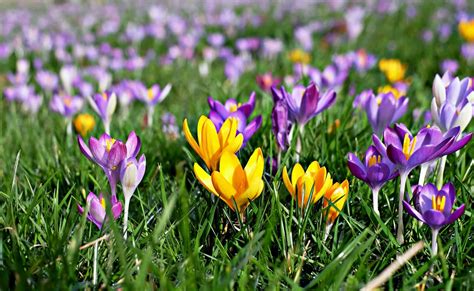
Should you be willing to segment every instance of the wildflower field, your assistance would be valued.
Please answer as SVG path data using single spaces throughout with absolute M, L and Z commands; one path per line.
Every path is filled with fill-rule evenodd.
M 274 1 L 151 1 L 59 1 L 55 4 L 0 4 L 0 290 L 162 289 L 210 290 L 285 289 L 334 290 L 413 289 L 470 290 L 474 289 L 474 193 L 474 143 L 472 139 L 474 107 L 474 3 L 468 0 Z

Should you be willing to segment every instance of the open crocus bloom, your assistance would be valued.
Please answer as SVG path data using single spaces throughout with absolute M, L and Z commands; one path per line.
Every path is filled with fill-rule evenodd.
M 60 114 L 67 118 L 71 118 L 75 114 L 82 108 L 83 104 L 83 99 L 77 96 L 71 96 L 64 94 L 55 94 L 52 98 L 49 105 L 51 110 Z
M 210 175 L 201 167 L 196 163 L 194 165 L 194 173 L 201 184 L 209 191 L 220 198 L 232 209 L 242 214 L 245 210 L 249 203 L 259 196 L 263 192 L 264 184 L 262 177 L 264 168 L 264 159 L 261 149 L 257 148 L 252 155 L 243 169 L 236 155 L 229 151 L 223 152 L 219 163 L 219 171 L 213 171 Z M 236 210 L 234 205 L 237 205 Z
M 371 189 L 379 190 L 386 182 L 398 176 L 398 174 L 393 163 L 389 160 L 385 153 L 383 154 L 379 152 L 375 146 L 371 145 L 366 152 L 365 157 L 365 163 L 362 163 L 356 155 L 352 153 L 349 153 L 348 158 L 348 165 L 351 172 L 354 176 L 368 184 Z
M 158 84 L 153 85 L 153 86 L 148 89 L 144 86 L 145 85 L 139 84 L 142 86 L 139 86 L 137 94 L 137 98 L 142 101 L 149 106 L 153 106 L 157 104 L 157 103 L 161 103 L 168 95 L 171 90 L 172 86 L 168 83 L 162 90 Z
M 99 229 L 101 229 L 106 218 L 106 201 L 101 193 L 98 198 L 93 192 L 90 192 L 87 198 L 87 204 L 90 205 L 89 211 L 87 214 L 87 219 L 94 223 Z M 113 215 L 114 221 L 120 217 L 122 210 L 122 206 L 121 202 L 117 198 L 115 194 L 110 197 L 111 210 Z M 78 210 L 82 216 L 84 212 L 84 208 L 78 205 Z
M 225 121 L 230 118 L 234 118 L 238 120 L 237 128 L 238 132 L 243 134 L 244 140 L 244 145 L 260 127 L 262 122 L 262 117 L 260 115 L 250 121 L 248 120 L 252 113 L 255 107 L 255 91 L 250 96 L 248 102 L 241 104 L 232 98 L 229 99 L 223 104 L 209 96 L 208 101 L 210 108 L 209 117 L 215 125 L 218 131 Z
M 203 160 L 209 170 L 218 170 L 218 162 L 223 152 L 228 151 L 232 153 L 236 152 L 241 148 L 243 141 L 243 134 L 237 134 L 238 121 L 234 118 L 230 118 L 225 121 L 217 133 L 216 127 L 212 121 L 205 116 L 201 116 L 198 122 L 197 131 L 198 143 L 193 137 L 190 132 L 187 119 L 184 120 L 183 129 L 186 139 L 193 149 Z
M 302 208 L 306 206 L 311 196 L 310 202 L 314 204 L 321 198 L 332 185 L 333 181 L 330 174 L 327 172 L 325 167 L 321 167 L 317 161 L 313 161 L 305 172 L 302 166 L 298 162 L 293 168 L 291 175 L 291 182 L 285 165 L 283 171 L 283 182 L 293 198 L 297 200 L 298 206 Z
M 471 134 L 467 135 L 456 141 L 459 133 L 459 126 L 443 134 L 438 127 L 426 127 L 420 130 L 416 136 L 413 136 L 407 128 L 402 124 L 395 124 L 394 128 L 387 128 L 384 132 L 384 145 L 376 135 L 373 135 L 374 145 L 380 153 L 387 153 L 388 158 L 396 165 L 401 174 L 408 173 L 414 168 L 420 165 L 434 160 L 442 156 L 447 155 L 458 150 L 468 143 L 472 136 Z
M 445 225 L 453 223 L 457 219 L 464 213 L 465 205 L 461 205 L 458 209 L 453 212 L 453 208 L 456 198 L 456 191 L 452 183 L 447 183 L 439 190 L 432 184 L 428 184 L 424 186 L 416 185 L 413 190 L 413 199 L 414 207 L 408 201 L 403 201 L 403 204 L 407 212 L 412 216 L 426 224 L 433 229 L 440 229 Z
M 327 218 L 327 224 L 333 224 L 335 220 L 339 214 L 342 210 L 347 199 L 348 198 L 349 184 L 347 180 L 345 180 L 341 183 L 334 183 L 327 191 L 324 195 L 323 206 L 324 208 L 328 207 L 325 215 Z

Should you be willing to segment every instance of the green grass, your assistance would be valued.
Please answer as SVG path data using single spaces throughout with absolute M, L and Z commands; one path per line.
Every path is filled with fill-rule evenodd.
M 101 231 L 77 212 L 77 204 L 84 205 L 87 192 L 109 192 L 106 177 L 98 167 L 81 155 L 75 139 L 67 136 L 62 118 L 49 112 L 45 105 L 37 116 L 26 116 L 19 107 L 0 100 L 0 289 L 15 286 L 19 289 L 81 289 L 92 286 L 93 247 L 79 248 L 101 237 L 99 251 L 99 283 L 110 288 L 143 289 L 264 289 L 359 289 L 380 273 L 401 254 L 421 239 L 427 246 L 392 276 L 385 289 L 411 289 L 420 283 L 434 289 L 471 289 L 474 284 L 473 204 L 474 174 L 473 164 L 474 142 L 448 159 L 444 180 L 455 183 L 458 197 L 457 205 L 466 204 L 466 212 L 457 222 L 440 230 L 440 255 L 430 258 L 431 231 L 405 213 L 405 244 L 399 245 L 395 238 L 398 198 L 398 180 L 388 183 L 381 191 L 380 202 L 381 218 L 373 213 L 369 188 L 351 175 L 346 165 L 346 154 L 351 151 L 361 154 L 371 142 L 371 131 L 364 114 L 352 109 L 352 97 L 347 94 L 350 82 L 359 90 L 385 85 L 382 74 L 375 69 L 363 76 L 352 73 L 346 85 L 338 95 L 336 105 L 306 125 L 301 162 L 306 168 L 315 159 L 328 169 L 335 181 L 350 180 L 349 198 L 328 239 L 324 242 L 324 220 L 320 203 L 310 207 L 303 218 L 281 181 L 281 171 L 274 177 L 265 173 L 265 189 L 261 196 L 249 205 L 244 224 L 239 223 L 238 216 L 221 201 L 205 190 L 195 178 L 191 165 L 198 159 L 183 138 L 173 141 L 164 136 L 157 121 L 153 128 L 142 129 L 143 106 L 134 103 L 129 119 L 121 119 L 117 113 L 112 123 L 112 136 L 123 140 L 134 129 L 143 142 L 141 152 L 147 156 L 146 176 L 131 200 L 128 241 L 122 239 L 121 220 L 113 222 Z M 413 44 L 431 10 L 422 14 L 412 22 L 398 23 L 405 16 L 398 14 L 383 18 L 369 18 L 365 32 L 357 43 L 344 45 L 329 51 L 318 47 L 312 53 L 315 63 L 329 64 L 332 53 L 362 46 L 381 57 L 398 57 L 408 64 L 412 85 L 409 92 L 410 109 L 402 120 L 412 129 L 420 129 L 422 122 L 412 119 L 411 110 L 417 107 L 429 108 L 431 97 L 430 86 L 441 59 L 455 57 L 461 42 L 455 32 L 446 48 L 435 43 L 422 47 Z M 271 97 L 258 89 L 254 81 L 255 72 L 246 73 L 235 87 L 226 83 L 219 63 L 208 78 L 199 77 L 195 63 L 181 63 L 166 69 L 151 65 L 142 76 L 145 83 L 172 81 L 173 91 L 166 101 L 158 106 L 155 118 L 167 110 L 177 115 L 179 127 L 186 116 L 194 132 L 199 115 L 208 113 L 206 99 L 209 94 L 221 100 L 234 96 L 244 101 L 252 90 L 258 91 L 257 113 L 264 116 L 263 126 L 238 156 L 245 163 L 255 148 L 262 147 L 265 158 L 274 155 L 275 147 L 271 131 Z M 278 75 L 291 74 L 291 66 L 283 55 L 275 61 L 259 60 L 256 68 L 260 73 L 269 70 Z M 294 148 L 290 148 L 282 163 L 292 168 Z M 334 133 L 328 133 L 327 128 L 334 119 L 340 119 L 341 125 Z M 461 75 L 474 74 L 474 68 L 461 61 Z M 285 26 L 272 33 L 286 35 L 292 28 Z M 100 136 L 103 127 L 99 122 L 91 136 Z M 409 177 L 412 184 L 418 180 L 418 169 Z M 275 29 L 269 25 L 258 33 L 264 34 Z M 395 43 L 395 49 L 387 52 L 386 47 L 389 42 Z M 119 199 L 124 200 L 119 187 Z M 472 122 L 467 131 L 474 130 Z

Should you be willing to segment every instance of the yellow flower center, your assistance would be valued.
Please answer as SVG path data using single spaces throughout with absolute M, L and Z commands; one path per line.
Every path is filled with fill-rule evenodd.
M 241 105 L 241 103 L 237 103 L 239 104 L 234 104 L 230 106 L 229 111 L 232 112 L 236 112 Z
M 100 201 L 101 206 L 105 209 L 106 208 L 105 199 L 103 198 L 101 198 Z
M 111 149 L 116 140 L 112 138 L 108 139 L 106 141 L 106 148 L 107 152 L 110 152 Z
M 106 99 L 107 101 L 108 97 L 106 93 L 102 93 L 102 97 L 105 101 Z
M 376 99 L 377 105 L 380 105 L 382 101 L 382 98 L 381 97 L 377 97 Z
M 368 163 L 369 167 L 370 167 L 381 162 L 381 156 L 377 155 L 374 155 L 370 157 Z
M 411 141 L 408 133 L 406 133 L 404 137 L 404 139 L 402 151 L 404 154 L 406 158 L 407 161 L 413 153 L 414 151 L 417 140 L 417 139 L 416 135 Z
M 154 97 L 154 93 L 152 89 L 153 88 L 151 88 L 147 90 L 147 96 L 149 100 L 152 100 Z
M 435 210 L 440 211 L 440 212 L 444 211 L 446 200 L 446 196 L 439 195 L 436 195 L 432 196 L 432 209 Z

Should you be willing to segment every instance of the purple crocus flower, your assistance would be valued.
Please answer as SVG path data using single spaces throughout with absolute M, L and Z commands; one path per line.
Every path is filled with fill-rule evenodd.
M 112 194 L 116 194 L 116 186 L 120 173 L 120 165 L 123 160 L 136 157 L 141 147 L 141 142 L 138 136 L 132 131 L 129 135 L 125 145 L 122 141 L 114 139 L 107 134 L 103 134 L 98 140 L 93 137 L 89 138 L 89 146 L 87 146 L 80 135 L 77 136 L 79 147 L 81 151 L 87 158 L 100 166 L 104 171 L 108 178 Z
M 94 223 L 100 230 L 106 220 L 106 201 L 104 198 L 103 194 L 100 194 L 98 198 L 93 192 L 89 192 L 87 199 L 87 203 L 90 207 L 87 215 L 87 219 Z M 116 195 L 112 195 L 110 198 L 111 211 L 113 215 L 114 221 L 120 217 L 122 210 L 122 206 L 121 202 L 117 199 Z M 78 204 L 78 210 L 81 215 L 84 213 L 84 208 Z
M 451 74 L 455 74 L 457 71 L 459 67 L 459 63 L 456 60 L 452 59 L 447 59 L 442 62 L 440 67 L 442 72 L 448 72 Z
M 105 131 L 108 134 L 110 134 L 110 123 L 114 112 L 116 108 L 117 100 L 116 94 L 109 91 L 107 91 L 101 94 L 94 94 L 93 97 L 89 97 L 89 102 L 92 107 L 99 115 L 104 123 Z
M 472 118 L 473 112 L 471 103 L 474 99 L 474 93 L 473 89 L 470 85 L 470 79 L 466 78 L 460 81 L 458 77 L 454 79 L 446 86 L 444 81 L 437 74 L 433 83 L 433 97 L 431 107 L 431 114 L 435 124 L 439 126 L 443 131 L 447 131 L 459 125 L 461 132 L 466 128 Z
M 354 58 L 353 63 L 354 61 L 354 66 L 357 72 L 365 72 L 370 69 L 376 64 L 377 60 L 375 56 L 366 52 L 364 49 L 358 49 L 354 54 Z
M 388 158 L 385 153 L 380 153 L 375 146 L 371 145 L 365 153 L 365 163 L 362 163 L 356 155 L 352 153 L 348 153 L 348 167 L 353 175 L 367 184 L 372 189 L 373 195 L 373 207 L 376 214 L 379 215 L 378 204 L 378 194 L 383 185 L 388 181 L 393 179 L 398 176 L 398 171 L 396 171 L 395 166 Z
M 137 98 L 146 104 L 148 109 L 147 118 L 147 125 L 152 127 L 153 116 L 154 112 L 154 108 L 157 103 L 160 103 L 166 98 L 170 91 L 172 86 L 169 84 L 167 84 L 162 91 L 159 85 L 156 84 L 151 87 L 148 90 L 144 85 L 138 86 L 137 91 Z
M 272 89 L 274 100 L 280 100 L 284 101 L 288 108 L 289 112 L 289 117 L 291 120 L 296 122 L 302 127 L 311 119 L 332 105 L 333 105 L 336 99 L 336 94 L 332 89 L 321 96 L 319 90 L 315 84 L 311 83 L 307 88 L 301 85 L 295 86 L 291 94 L 287 92 L 283 86 L 278 91 L 274 86 Z
M 365 103 L 365 109 L 367 116 L 369 122 L 374 132 L 377 136 L 381 136 L 384 130 L 399 119 L 404 115 L 407 109 L 408 105 L 408 100 L 405 96 L 397 98 L 390 92 L 388 93 L 380 93 L 376 96 L 373 94 L 369 94 L 368 98 Z
M 398 242 L 403 243 L 403 234 L 402 201 L 404 196 L 406 181 L 410 172 L 416 167 L 427 163 L 458 150 L 467 144 L 471 138 L 472 134 L 467 135 L 457 140 L 459 133 L 459 127 L 454 128 L 443 135 L 440 129 L 436 127 L 426 127 L 420 130 L 416 136 L 413 136 L 403 124 L 395 124 L 394 128 L 387 128 L 384 132 L 384 145 L 376 134 L 373 135 L 373 141 L 375 146 L 380 153 L 386 153 L 386 155 L 395 165 L 399 172 L 401 178 L 399 200 L 399 214 L 397 236 Z
M 125 205 L 124 224 L 123 228 L 125 240 L 127 237 L 127 232 L 128 216 L 130 199 L 143 178 L 145 172 L 146 166 L 146 160 L 144 155 L 142 155 L 138 162 L 135 157 L 123 160 L 121 164 L 120 175 L 120 179 L 121 181 L 125 199 Z
M 67 94 L 55 94 L 52 98 L 49 105 L 51 110 L 62 115 L 67 118 L 71 118 L 75 114 L 82 108 L 84 101 L 83 99 L 77 96 L 71 96 Z
M 463 204 L 453 212 L 453 208 L 456 198 L 456 190 L 452 183 L 447 183 L 439 190 L 432 184 L 428 184 L 424 186 L 419 185 L 413 186 L 413 199 L 412 199 L 414 206 L 410 205 L 410 203 L 404 200 L 403 203 L 405 209 L 410 215 L 429 226 L 432 230 L 433 234 L 432 247 L 433 255 L 436 255 L 437 251 L 437 242 L 436 240 L 439 230 L 444 226 L 452 223 L 460 217 L 465 211 L 465 205 Z
M 55 90 L 58 86 L 59 82 L 59 79 L 57 75 L 51 72 L 44 70 L 43 70 L 36 73 L 36 80 L 43 90 L 51 92 Z
M 288 118 L 288 109 L 285 103 L 281 101 L 276 101 L 272 113 L 272 130 L 275 136 L 278 147 L 281 150 L 286 150 L 290 144 L 289 137 L 290 133 L 291 123 Z
M 365 108 L 366 104 L 370 97 L 374 95 L 373 92 L 374 91 L 370 89 L 362 91 L 360 94 L 359 94 L 355 96 L 353 103 L 353 108 L 357 108 L 360 109 Z
M 248 122 L 248 120 L 252 113 L 255 107 L 255 92 L 252 92 L 247 103 L 241 104 L 232 98 L 229 99 L 223 104 L 209 96 L 208 102 L 210 109 L 209 117 L 217 128 L 218 131 L 225 121 L 225 120 L 231 117 L 238 119 L 238 132 L 243 134 L 245 144 L 260 127 L 262 122 L 262 116 L 260 115 L 253 119 L 252 121 Z

